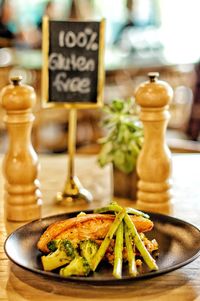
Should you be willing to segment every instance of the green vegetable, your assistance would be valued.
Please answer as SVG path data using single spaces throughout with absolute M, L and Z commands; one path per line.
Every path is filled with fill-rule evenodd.
M 99 246 L 96 242 L 90 239 L 82 241 L 80 243 L 80 250 L 81 256 L 85 258 L 89 264 L 90 265 L 91 265 L 91 261 L 95 254 L 97 253 Z
M 55 247 L 57 244 L 57 249 L 53 252 L 45 256 L 42 256 L 41 258 L 44 270 L 46 271 L 50 271 L 62 266 L 68 263 L 73 259 L 74 259 L 77 254 L 77 252 L 76 250 L 70 241 L 66 240 L 59 240 L 61 241 L 52 242 L 51 247 Z
M 114 263 L 113 272 L 113 276 L 120 279 L 122 276 L 122 271 L 123 253 L 123 221 L 122 221 L 119 226 L 116 232 L 115 246 L 114 251 Z
M 111 211 L 116 212 L 120 212 L 118 211 L 122 210 L 122 207 L 117 204 L 116 202 L 112 202 L 112 203 L 105 207 L 99 208 L 94 210 L 95 213 L 101 213 Z M 137 215 L 138 216 L 142 216 L 146 218 L 149 218 L 149 215 L 141 211 L 137 210 L 133 208 L 126 208 L 126 212 L 129 214 Z
M 51 240 L 47 245 L 48 249 L 52 252 L 56 251 L 61 240 L 59 239 L 54 239 L 56 240 Z
M 132 208 L 123 208 L 116 202 L 112 202 L 107 206 L 93 211 L 98 212 L 107 212 L 111 211 L 115 214 L 115 218 L 110 227 L 106 236 L 100 246 L 95 241 L 88 239 L 79 242 L 78 246 L 75 247 L 69 240 L 56 239 L 49 242 L 47 246 L 51 252 L 46 256 L 41 257 L 44 270 L 49 271 L 62 267 L 60 270 L 60 275 L 64 277 L 75 276 L 87 276 L 91 271 L 95 271 L 105 254 L 108 259 L 113 265 L 113 276 L 119 279 L 122 277 L 123 255 L 124 247 L 126 247 L 128 264 L 129 275 L 134 277 L 137 276 L 137 270 L 135 256 L 135 249 L 137 249 L 150 270 L 159 270 L 155 260 L 150 254 L 145 246 L 147 239 L 145 240 L 145 236 L 141 234 L 139 235 L 135 226 L 129 214 L 133 214 L 150 218 L 147 214 Z M 112 252 L 113 243 L 110 246 L 111 240 L 115 241 L 114 250 L 114 255 Z M 109 246 L 109 251 L 107 254 L 106 252 Z M 113 262 L 113 256 L 114 258 L 114 265 Z
M 116 215 L 115 219 L 110 227 L 109 231 L 108 232 L 100 246 L 96 254 L 93 258 L 91 263 L 91 267 L 94 272 L 102 259 L 110 243 L 110 242 L 118 227 L 122 221 L 124 217 L 126 212 L 125 209 L 123 209 Z
M 102 126 L 105 130 L 106 136 L 102 138 L 98 141 L 102 146 L 99 156 L 98 160 L 99 164 L 103 167 L 108 163 L 113 163 L 114 166 L 120 170 L 126 173 L 130 173 L 135 169 L 137 158 L 142 146 L 143 140 L 143 128 L 141 123 L 140 123 L 137 111 L 137 106 L 132 98 L 127 100 L 117 99 L 112 101 L 110 105 L 105 106 L 104 110 L 106 114 L 106 116 L 102 123 Z
M 139 235 L 134 224 L 131 219 L 129 215 L 126 212 L 124 219 L 129 231 L 130 231 L 131 234 L 134 241 L 135 245 L 139 251 L 144 260 L 150 269 L 151 270 L 158 270 L 158 267 L 155 261 L 146 248 Z
M 137 271 L 135 259 L 135 253 L 133 252 L 133 248 L 131 239 L 130 234 L 131 236 L 130 231 L 127 226 L 126 224 L 125 227 L 125 242 L 127 251 L 128 265 L 129 273 L 130 275 L 135 277 L 137 275 Z
M 76 256 L 66 267 L 60 269 L 60 270 L 59 274 L 64 277 L 75 276 L 87 276 L 90 272 L 91 270 L 89 265 L 86 259 L 80 256 Z

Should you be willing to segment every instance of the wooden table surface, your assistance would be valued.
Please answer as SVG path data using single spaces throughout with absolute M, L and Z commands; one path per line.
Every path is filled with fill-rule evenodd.
M 100 286 L 84 285 L 79 283 L 61 282 L 50 279 L 46 279 L 39 275 L 25 270 L 17 266 L 8 260 L 4 252 L 3 247 L 4 242 L 8 234 L 18 227 L 20 223 L 13 223 L 5 221 L 3 211 L 3 177 L 1 173 L 0 178 L 0 300 L 20 301 L 29 300 L 47 300 L 51 301 L 68 300 L 154 300 L 174 300 L 178 301 L 191 300 L 200 301 L 200 257 L 188 265 L 177 270 L 158 277 L 145 280 L 134 281 L 125 285 L 105 286 Z M 43 195 L 43 207 L 42 216 L 46 216 L 68 211 L 98 207 L 109 202 L 111 194 L 111 170 L 109 166 L 104 169 L 100 169 L 96 163 L 96 158 L 92 156 L 76 156 L 76 173 L 84 186 L 90 190 L 95 197 L 95 201 L 90 204 L 76 204 L 65 207 L 56 205 L 53 199 L 57 191 L 62 190 L 66 178 L 67 160 L 66 155 L 41 155 L 40 160 L 41 166 L 40 177 Z M 174 191 L 173 209 L 170 214 L 174 216 L 185 220 L 200 228 L 200 154 L 183 154 L 181 155 L 173 155 L 173 169 Z M 134 201 L 121 200 L 121 205 L 135 206 Z

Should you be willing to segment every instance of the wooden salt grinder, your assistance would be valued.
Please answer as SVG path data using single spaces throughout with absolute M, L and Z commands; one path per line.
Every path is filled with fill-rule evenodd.
M 171 197 L 171 193 L 170 193 L 172 184 L 170 179 L 171 175 L 171 153 L 165 141 L 165 134 L 168 121 L 170 117 L 168 106 L 173 94 L 172 88 L 165 82 L 158 80 L 159 73 L 148 73 L 149 81 L 140 85 L 136 92 L 135 96 L 136 102 L 141 106 L 140 118 L 143 123 L 144 129 L 144 143 L 137 162 L 137 172 L 139 177 L 137 197 L 137 205 L 139 209 L 150 211 L 168 213 L 171 209 L 170 201 Z
M 6 110 L 6 114 L 4 118 L 8 131 L 9 139 L 9 145 L 3 161 L 3 171 L 5 179 L 5 194 L 4 198 L 5 202 L 5 214 L 7 219 L 13 221 L 29 221 L 40 217 L 41 211 L 41 194 L 39 188 L 39 182 L 37 178 L 38 170 L 38 157 L 32 146 L 30 137 L 31 135 L 32 124 L 34 120 L 34 116 L 32 113 L 32 108 L 36 101 L 36 96 L 33 88 L 29 86 L 21 84 L 22 77 L 19 76 L 11 78 L 11 84 L 3 88 L 1 94 L 1 101 L 2 107 Z

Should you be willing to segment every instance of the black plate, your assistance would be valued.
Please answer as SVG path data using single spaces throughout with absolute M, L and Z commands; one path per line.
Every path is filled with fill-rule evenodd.
M 23 268 L 50 277 L 71 281 L 87 282 L 94 284 L 108 284 L 140 279 L 144 278 L 153 277 L 175 270 L 189 263 L 195 259 L 200 255 L 200 230 L 188 223 L 172 217 L 160 214 L 150 213 L 151 219 L 154 223 L 154 229 L 146 235 L 151 239 L 155 237 L 158 242 L 159 246 L 159 258 L 156 260 L 159 267 L 159 271 L 152 272 L 145 270 L 135 278 L 128 276 L 126 269 L 124 270 L 122 279 L 115 279 L 112 275 L 112 268 L 108 265 L 103 266 L 96 272 L 87 277 L 73 277 L 63 278 L 58 274 L 51 272 L 46 272 L 42 270 L 41 262 L 40 258 L 41 254 L 36 247 L 37 242 L 40 236 L 51 223 L 76 216 L 79 212 L 72 212 L 48 217 L 34 221 L 23 226 L 11 234 L 7 239 L 4 246 L 7 255 L 11 261 Z M 87 211 L 87 213 L 91 213 L 93 211 Z

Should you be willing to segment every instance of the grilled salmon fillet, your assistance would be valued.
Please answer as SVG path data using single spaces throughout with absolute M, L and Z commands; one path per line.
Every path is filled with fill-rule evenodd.
M 51 240 L 56 239 L 67 239 L 75 242 L 86 239 L 91 239 L 95 240 L 104 239 L 111 225 L 115 218 L 115 215 L 107 214 L 97 214 L 88 214 L 71 218 L 51 224 L 41 236 L 39 240 L 37 245 L 38 249 L 45 253 L 49 252 L 47 245 Z M 152 221 L 141 216 L 130 215 L 131 218 L 135 225 L 138 232 L 146 232 L 151 230 L 153 226 L 153 222 Z

